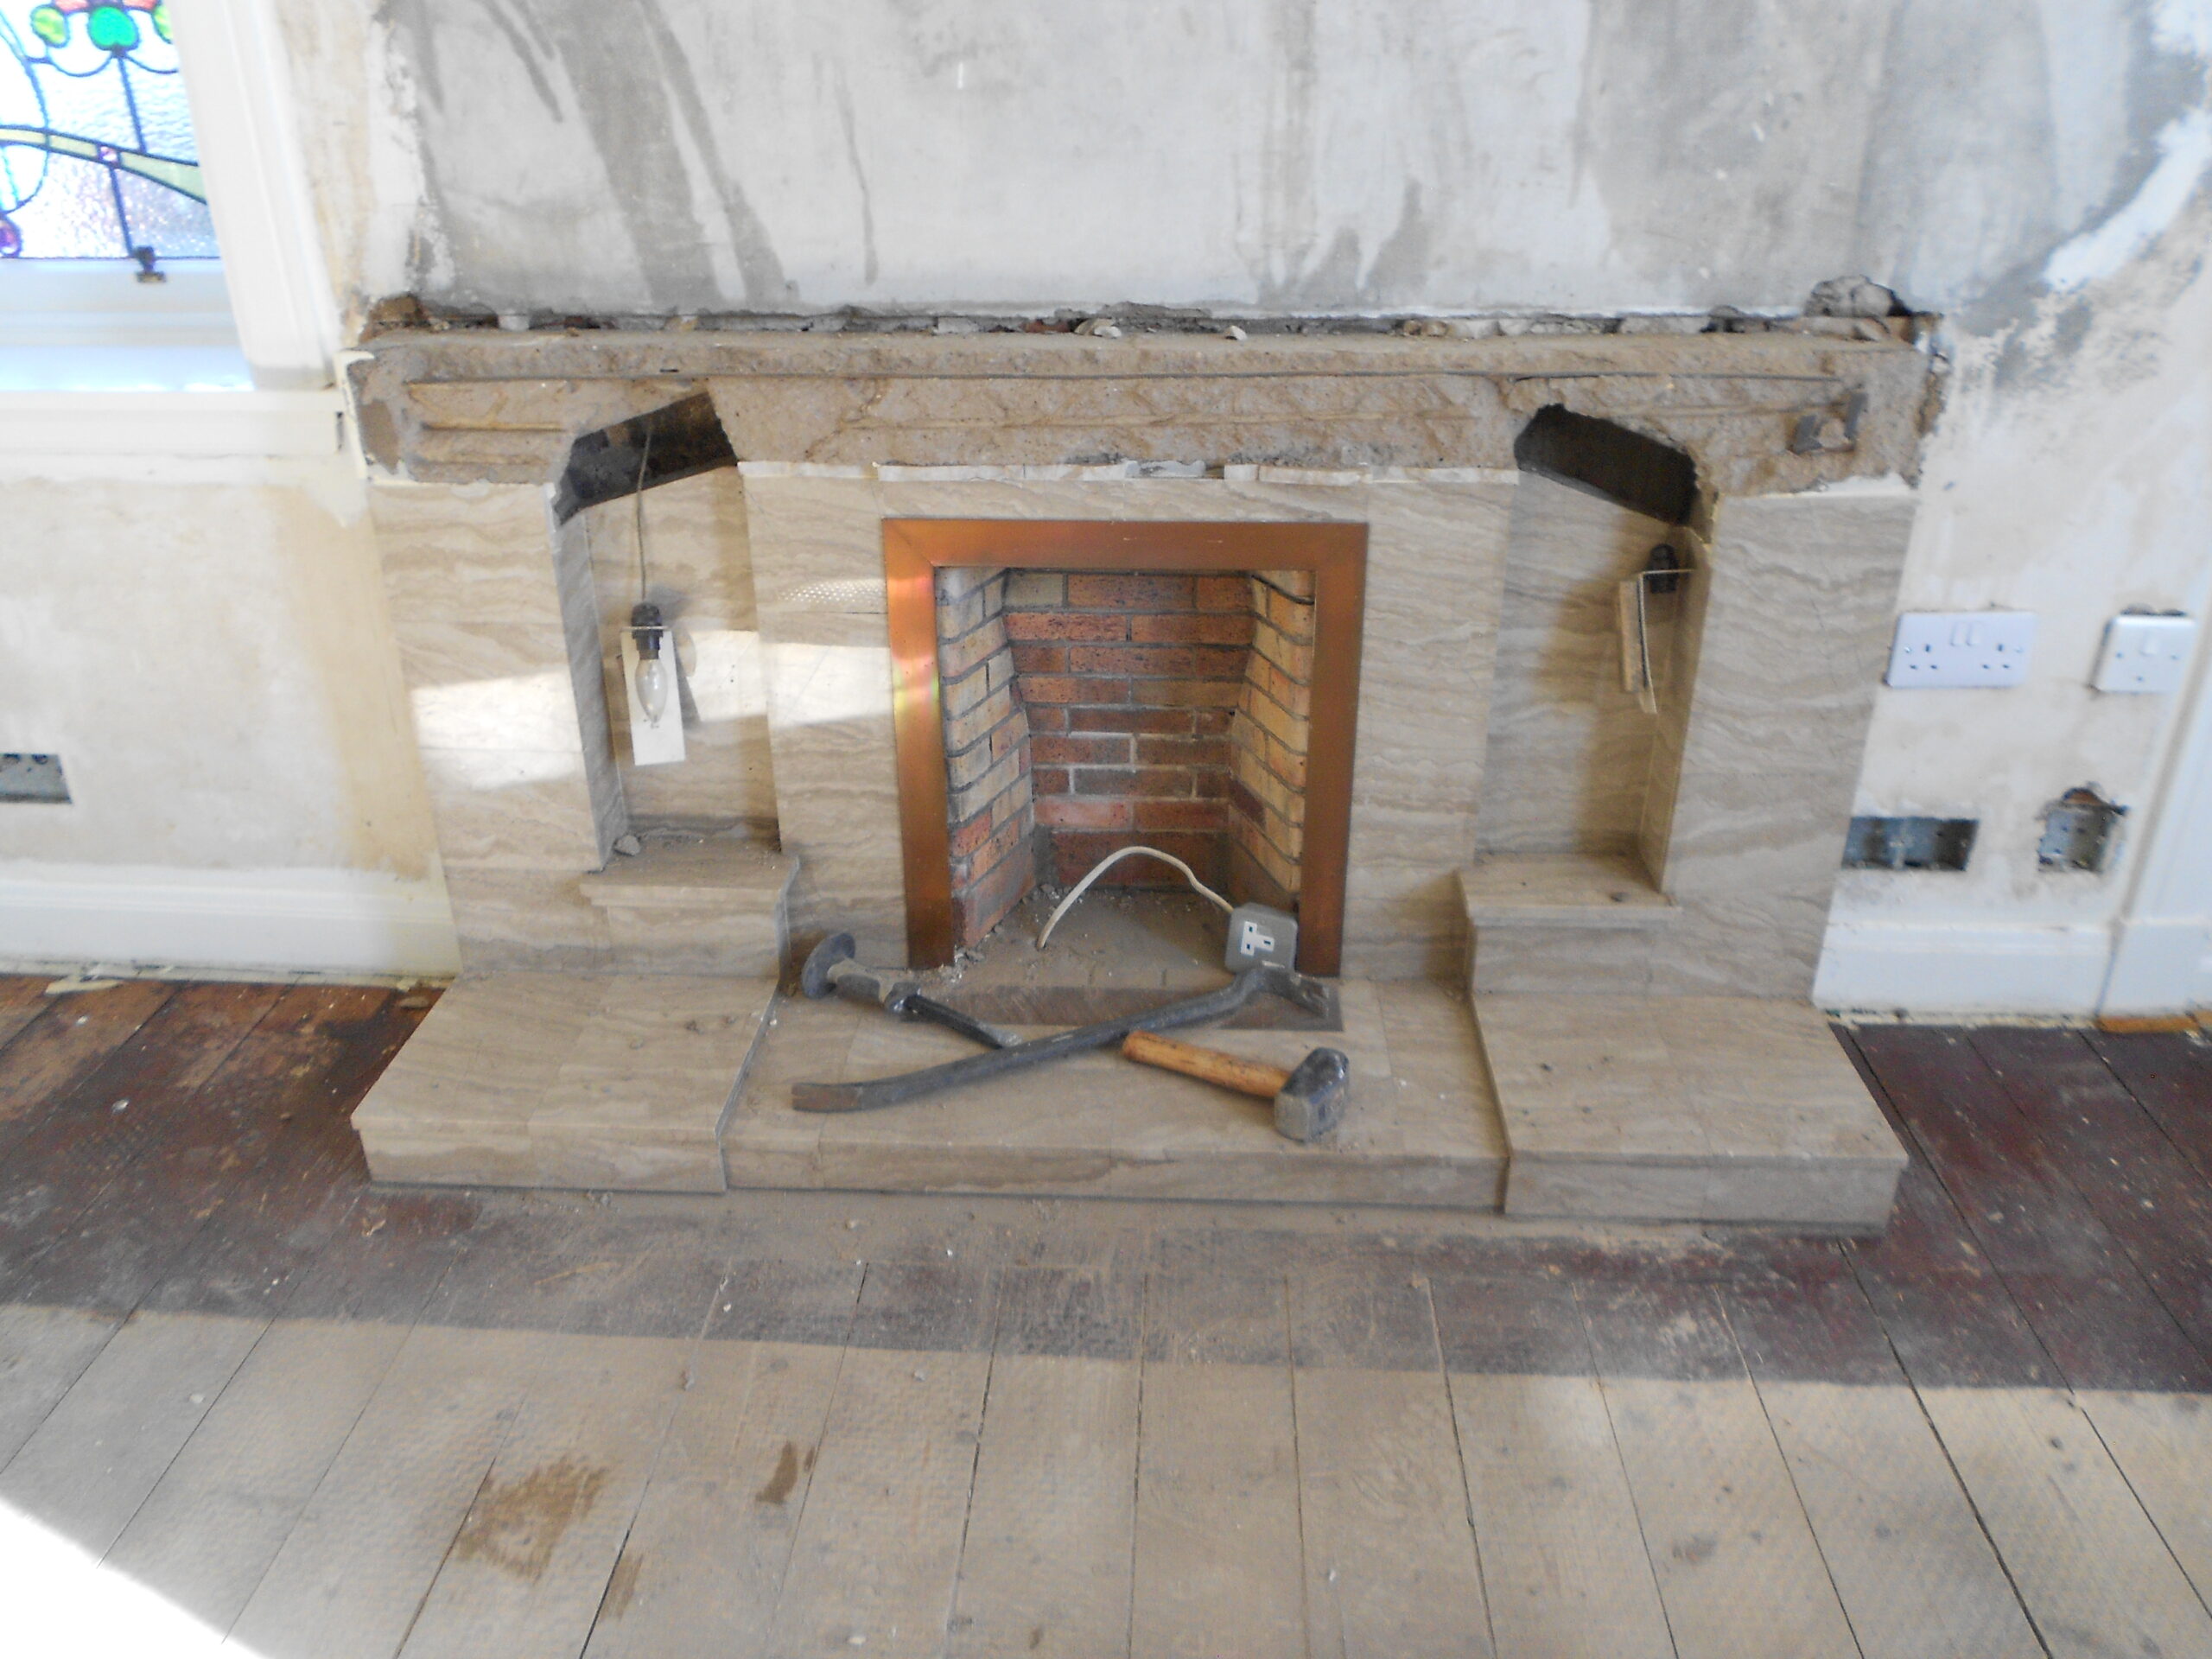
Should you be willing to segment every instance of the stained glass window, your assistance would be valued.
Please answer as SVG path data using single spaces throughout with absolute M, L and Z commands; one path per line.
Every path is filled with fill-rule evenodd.
M 217 251 L 170 26 L 168 0 L 0 0 L 0 258 L 213 258 Z

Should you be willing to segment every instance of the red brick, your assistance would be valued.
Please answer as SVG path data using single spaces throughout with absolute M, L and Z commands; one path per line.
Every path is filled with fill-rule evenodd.
M 1199 709 L 1192 711 L 1193 731 L 1199 736 L 1224 736 L 1229 734 L 1236 712 L 1232 708 Z
M 987 810 L 951 829 L 949 837 L 949 854 L 955 858 L 964 858 L 974 853 L 989 839 L 993 827 Z
M 1227 810 L 1224 803 L 1215 800 L 1179 801 L 1141 800 L 1135 803 L 1135 828 L 1139 832 L 1154 830 L 1220 831 L 1226 828 Z
M 976 850 L 970 862 L 969 880 L 973 880 L 988 873 L 1018 849 L 1032 832 L 1029 825 L 1017 817 L 1001 824 Z
M 1156 677 L 1198 677 L 1236 679 L 1245 671 L 1245 652 L 1234 647 L 1178 645 L 1075 646 L 1069 650 L 1069 669 L 1077 673 L 1123 674 Z
M 1098 830 L 1128 829 L 1133 820 L 1132 804 L 1119 799 L 1090 799 L 1068 797 L 1057 797 L 1036 802 L 1035 822 L 1044 826 Z
M 1128 637 L 1127 618 L 1115 614 L 1090 614 L 1058 611 L 1007 611 L 1003 619 L 1007 637 L 1016 642 L 1121 641 Z
M 1067 677 L 1027 676 L 1022 682 L 1022 694 L 1026 702 L 1052 704 L 1102 704 L 1128 702 L 1130 687 L 1127 680 L 1081 678 Z
M 1192 714 L 1173 709 L 1141 709 L 1123 708 L 1080 707 L 1068 710 L 1069 728 L 1075 731 L 1104 731 L 1136 732 L 1160 734 L 1187 734 L 1192 728 Z
M 1039 797 L 1049 795 L 1065 795 L 1071 792 L 1070 774 L 1065 767 L 1036 767 L 1032 774 L 1032 785 L 1034 794 Z
M 1144 736 L 1137 740 L 1135 759 L 1140 765 L 1205 767 L 1225 767 L 1229 762 L 1229 744 L 1225 738 L 1190 738 Z
M 1250 588 L 1248 579 L 1241 575 L 1201 577 L 1197 581 L 1194 601 L 1198 610 L 1208 612 L 1243 612 L 1249 614 L 1250 608 Z
M 1065 646 L 1018 645 L 1012 647 L 1013 664 L 1016 672 L 1023 674 L 1065 675 L 1069 666 L 1069 652 Z
M 1034 762 L 1050 766 L 1129 766 L 1131 760 L 1131 739 L 1124 734 L 1100 734 L 1033 737 L 1031 751 Z
M 1073 772 L 1073 792 L 1080 796 L 1116 796 L 1131 798 L 1188 798 L 1192 793 L 1192 773 L 1183 768 L 1083 768 Z
M 1242 614 L 1227 613 L 1139 614 L 1129 618 L 1129 639 L 1140 643 L 1187 643 L 1249 646 L 1254 636 L 1254 621 L 1249 612 Z
M 1035 883 L 1034 861 L 1026 857 L 1014 857 L 954 893 L 955 925 L 958 939 L 964 944 L 978 944 Z
M 1252 791 L 1240 781 L 1231 778 L 1227 784 L 1227 801 L 1236 812 L 1256 824 L 1264 821 L 1264 805 Z
M 1188 608 L 1192 602 L 1193 580 L 1191 576 L 1128 573 L 1071 574 L 1067 585 L 1067 603 L 1071 607 L 1093 607 L 1153 610 Z
M 1135 681 L 1134 701 L 1142 704 L 1231 709 L 1237 705 L 1242 682 L 1175 679 Z
M 1064 706 L 1040 707 L 1027 710 L 1028 723 L 1033 733 L 1059 733 L 1067 729 L 1069 711 Z

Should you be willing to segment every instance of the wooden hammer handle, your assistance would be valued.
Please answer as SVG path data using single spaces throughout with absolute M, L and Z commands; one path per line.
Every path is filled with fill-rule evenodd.
M 1122 1045 L 1124 1056 L 1137 1062 L 1186 1075 L 1245 1094 L 1271 1100 L 1284 1088 L 1291 1074 L 1287 1069 L 1230 1055 L 1140 1030 L 1131 1032 Z

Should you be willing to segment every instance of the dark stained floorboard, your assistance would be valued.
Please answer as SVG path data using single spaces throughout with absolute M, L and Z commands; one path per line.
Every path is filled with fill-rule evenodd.
M 4 1158 L 169 1000 L 175 987 L 155 982 L 130 982 L 106 989 L 42 998 L 43 1006 L 0 1049 L 0 1160 Z
M 2212 1181 L 2212 1029 L 2188 1033 L 2088 1033 L 2084 1037 L 2131 1095 L 2206 1179 Z
M 2192 1344 L 2126 1250 L 2058 1167 L 1964 1031 L 1891 1026 L 1860 1030 L 1858 1041 L 1921 1153 L 1933 1164 L 1961 1218 L 2070 1387 L 2203 1389 L 2212 1387 L 2212 1364 Z
M 20 1031 L 43 1013 L 50 999 L 46 995 L 46 988 L 51 982 L 50 976 L 0 976 L 0 1050 Z
M 2142 1278 L 2202 1355 L 2212 1359 L 2212 1189 L 2077 1031 L 1990 1028 L 1974 1033 L 1974 1045 L 2034 1135 L 2048 1166 L 2063 1178 L 2133 1261 Z
M 1347 1216 L 1335 1230 L 1215 1208 L 948 1199 L 861 1205 L 838 1195 L 735 1195 L 725 1201 L 372 1187 L 347 1116 L 432 999 L 361 988 L 148 984 L 48 998 L 41 982 L 0 980 L 0 1009 L 29 1008 L 0 1055 L 0 1296 L 54 1306 L 331 1318 L 889 1346 L 1283 1363 L 1309 1350 L 1390 1369 L 1437 1342 L 1440 1363 L 1458 1371 L 1703 1376 L 1746 1364 L 1759 1378 L 2159 1389 L 2212 1388 L 2212 1046 L 2192 1037 L 1866 1026 L 1840 1038 L 1913 1154 L 1890 1226 L 1879 1238 L 1846 1240 L 1725 1229 L 1529 1234 Z
M 25 1280 L 57 1246 L 68 1243 L 64 1266 L 128 1249 L 143 1217 L 128 1198 L 85 1232 L 78 1229 L 117 1184 L 162 1188 L 168 1184 L 147 1162 L 158 1160 L 202 1117 L 194 1096 L 225 1065 L 278 998 L 275 987 L 236 984 L 183 986 L 97 1069 L 55 1103 L 0 1162 L 0 1282 Z M 125 1311 L 143 1290 L 125 1296 L 122 1310 L 89 1279 L 55 1295 L 73 1304 Z

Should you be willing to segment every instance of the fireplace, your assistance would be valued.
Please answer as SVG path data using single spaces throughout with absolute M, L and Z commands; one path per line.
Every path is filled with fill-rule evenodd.
M 1865 1223 L 1884 1212 L 1900 1155 L 1808 1001 L 1914 513 L 1912 477 L 1931 384 L 1908 318 L 1834 332 L 1743 323 L 1695 334 L 1592 331 L 1473 340 L 1287 335 L 1249 339 L 699 332 L 390 335 L 353 370 L 388 589 L 468 977 L 445 1056 L 460 1067 L 516 1007 L 540 1008 L 551 1092 L 432 1076 L 379 1105 L 372 1167 L 429 1179 L 501 1179 L 528 1153 L 557 1185 L 593 1158 L 631 1184 L 731 1177 L 755 1183 L 1493 1205 L 1538 1213 Z M 931 969 L 997 930 L 968 973 L 1111 1001 L 1134 984 L 1008 932 L 1008 906 L 1132 842 L 1160 844 L 1231 894 L 1295 906 L 1303 969 L 1343 978 L 1345 1048 L 1367 1093 L 1332 1150 L 1298 1149 L 1112 1068 L 1087 1077 L 1083 1113 L 1035 1115 L 1030 1096 L 943 1102 L 845 1126 L 798 1121 L 787 1085 L 825 1060 L 878 1076 L 921 1058 L 908 1028 L 879 1020 L 839 1029 L 774 998 L 772 969 L 846 932 L 867 963 Z M 636 596 L 625 493 L 646 472 L 641 430 L 693 435 L 667 480 L 653 572 L 675 588 L 684 720 L 728 712 L 682 775 L 625 772 L 605 664 Z M 811 1047 L 734 1086 L 713 1046 L 775 1021 Z M 624 1082 L 644 1019 L 698 1064 Z M 1623 690 L 1630 615 L 1658 683 Z M 1672 588 L 1617 606 L 1666 544 Z M 1219 979 L 1219 954 L 1185 953 L 1181 983 Z M 666 1120 L 651 1163 L 635 1123 Z M 675 981 L 750 975 L 752 991 Z
M 1335 973 L 1341 956 L 1366 556 L 1364 527 L 1354 524 L 934 519 L 887 519 L 882 529 L 894 698 L 909 960 L 938 966 L 982 938 L 1037 883 L 1070 884 L 1108 853 L 1140 842 L 1173 853 L 1234 897 L 1294 908 L 1300 918 L 1300 963 L 1310 972 Z M 1140 882 L 1160 879 L 1134 859 L 1119 868 Z

